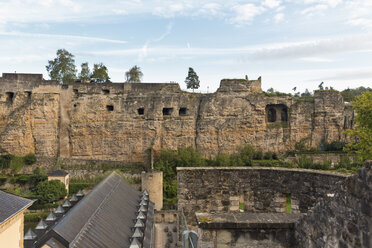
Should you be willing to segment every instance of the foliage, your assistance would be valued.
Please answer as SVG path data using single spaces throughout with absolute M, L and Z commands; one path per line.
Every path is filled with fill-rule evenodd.
M 325 142 L 324 146 L 324 150 L 327 151 L 342 151 L 345 145 L 345 142 L 339 141 L 340 140 L 337 140 L 333 141 L 331 143 Z
M 67 192 L 63 183 L 57 180 L 52 180 L 50 181 L 44 181 L 39 183 L 36 188 L 36 192 L 40 201 L 40 203 L 51 203 L 60 199 L 66 196 Z
M 37 213 L 25 213 L 24 216 L 24 222 L 39 222 L 41 220 L 46 218 L 49 214 L 49 212 L 39 212 Z
M 29 180 L 28 182 L 30 186 L 30 187 L 35 188 L 39 183 L 47 180 L 48 178 L 46 174 L 33 174 L 35 175 L 31 175 L 29 176 Z
M 349 137 L 352 142 L 348 143 L 344 149 L 350 153 L 355 153 L 360 155 L 362 161 L 372 159 L 372 97 L 372 92 L 368 91 L 359 96 L 354 99 L 356 100 L 352 102 L 352 105 L 355 110 L 356 114 L 355 119 L 355 128 L 352 130 L 346 130 L 345 132 Z
M 193 68 L 189 67 L 188 74 L 188 75 L 185 80 L 185 81 L 187 88 L 188 89 L 192 89 L 194 92 L 194 89 L 198 89 L 200 86 L 200 81 L 198 76 L 194 70 Z
M 287 93 L 280 92 L 273 89 L 274 88 L 270 88 L 265 92 L 263 93 L 267 96 L 291 96 L 291 94 Z
M 7 177 L 0 177 L 0 186 L 4 185 L 6 183 L 7 179 Z
M 346 102 L 351 102 L 355 100 L 355 96 L 356 97 L 362 94 L 367 91 L 368 91 L 372 92 L 372 88 L 366 87 L 368 88 L 362 87 L 357 87 L 359 88 L 351 89 L 349 88 L 342 91 L 341 94 Z
M 61 83 L 70 83 L 75 81 L 76 77 L 76 73 L 74 55 L 73 55 L 66 50 L 64 49 L 58 49 L 56 55 L 58 56 L 53 60 L 49 60 L 46 69 L 48 72 L 51 79 L 59 81 Z
M 89 82 L 91 77 L 91 73 L 89 67 L 88 62 L 86 62 L 81 64 L 81 72 L 79 74 L 79 78 L 81 81 L 82 82 Z
M 10 154 L 3 154 L 5 155 L 0 155 L 0 169 L 6 169 L 10 167 L 10 163 L 11 161 L 14 157 L 14 155 Z
M 143 76 L 143 72 L 142 74 L 140 67 L 139 67 L 136 65 L 135 65 L 130 70 L 125 73 L 126 78 L 126 82 L 129 83 L 140 83 Z
M 94 187 L 95 184 L 93 183 L 70 183 L 69 186 L 69 195 L 71 195 L 75 194 L 80 190 L 81 190 Z
M 24 166 L 25 165 L 24 160 L 22 156 L 14 156 L 10 162 L 10 168 L 12 171 L 12 173 L 18 173 Z
M 34 153 L 27 153 L 29 154 L 25 155 L 23 159 L 24 159 L 24 163 L 27 165 L 31 165 L 35 163 L 37 161 L 36 157 Z
M 98 79 L 99 81 L 108 83 L 109 82 L 110 82 L 108 74 L 108 70 L 106 66 L 102 63 L 98 63 L 100 64 L 94 64 L 93 71 L 91 77 L 92 78 Z

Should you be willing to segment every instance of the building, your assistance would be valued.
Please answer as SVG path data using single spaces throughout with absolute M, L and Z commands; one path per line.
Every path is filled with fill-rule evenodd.
M 104 179 L 86 196 L 80 199 L 81 192 L 60 206 L 44 220 L 40 221 L 34 231 L 29 231 L 25 236 L 25 248 L 40 248 L 84 247 L 99 248 L 104 247 L 117 248 L 121 247 L 142 248 L 147 248 L 152 247 L 154 208 L 154 204 L 149 201 L 149 196 L 146 190 L 142 193 L 138 191 L 131 186 L 116 173 L 113 172 Z
M 32 205 L 33 201 L 31 200 L 16 196 L 0 191 L 0 246 L 5 248 L 10 248 L 23 247 L 23 240 L 24 218 L 24 212 L 28 207 Z
M 65 184 L 66 190 L 68 194 L 69 190 L 69 174 L 65 172 L 60 170 L 57 170 L 48 175 L 48 181 L 55 180 L 61 181 L 61 182 Z

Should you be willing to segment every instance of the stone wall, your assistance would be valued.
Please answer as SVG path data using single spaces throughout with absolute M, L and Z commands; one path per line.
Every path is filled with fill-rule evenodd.
M 346 179 L 343 183 L 338 185 L 338 189 L 332 197 L 326 198 L 319 202 L 299 223 L 296 228 L 296 237 L 300 247 L 338 247 L 342 248 L 351 247 L 363 247 L 368 248 L 372 247 L 372 161 L 368 161 L 365 168 L 359 169 L 357 174 Z
M 351 108 L 344 108 L 343 99 L 339 93 L 330 91 L 315 92 L 314 102 L 300 102 L 288 96 L 267 96 L 261 92 L 261 80 L 222 80 L 220 88 L 214 94 L 195 94 L 181 91 L 178 84 L 125 84 L 121 83 L 101 84 L 77 83 L 66 85 L 61 85 L 54 81 L 39 80 L 41 75 L 13 74 L 4 74 L 0 81 L 0 152 L 7 152 L 21 154 L 32 152 L 39 156 L 68 158 L 87 160 L 105 160 L 131 162 L 144 162 L 147 158 L 146 149 L 153 148 L 155 154 L 162 149 L 173 149 L 190 146 L 197 148 L 207 157 L 222 153 L 232 153 L 239 145 L 250 144 L 264 151 L 283 152 L 294 147 L 296 142 L 307 138 L 310 146 L 319 147 L 323 142 L 343 139 L 342 130 L 352 122 Z M 270 125 L 267 121 L 266 108 L 269 104 L 288 107 L 288 121 Z
M 289 195 L 291 199 L 291 207 L 293 213 L 305 213 L 323 198 L 330 194 L 336 193 L 337 187 L 337 183 L 344 181 L 347 176 L 337 173 L 313 171 L 309 170 L 274 168 L 254 168 L 250 167 L 230 168 L 213 168 L 209 167 L 195 168 L 177 168 L 178 194 L 178 210 L 183 209 L 188 224 L 192 227 L 196 227 L 195 212 L 220 213 L 227 212 L 239 212 L 244 205 L 244 212 L 269 213 L 267 212 L 275 213 L 286 212 L 286 201 Z

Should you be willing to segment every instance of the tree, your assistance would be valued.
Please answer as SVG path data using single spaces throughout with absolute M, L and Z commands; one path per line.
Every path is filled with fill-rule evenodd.
M 355 120 L 355 125 L 354 129 L 346 130 L 345 133 L 350 137 L 353 142 L 346 144 L 345 150 L 351 153 L 355 152 L 360 155 L 363 161 L 372 159 L 372 92 L 368 91 L 359 96 L 355 97 L 355 101 L 352 102 L 352 105 L 356 113 Z
M 311 96 L 311 94 L 308 89 L 305 89 L 305 92 L 301 94 L 302 97 Z
M 94 64 L 93 73 L 92 72 L 91 78 L 93 78 L 97 79 L 102 82 L 110 82 L 108 74 L 108 70 L 106 66 L 102 63 L 98 63 L 100 64 Z
M 74 82 L 76 78 L 76 72 L 74 56 L 66 50 L 64 49 L 58 49 L 56 55 L 57 53 L 57 57 L 53 60 L 49 60 L 46 69 L 48 72 L 51 79 L 59 81 L 61 83 L 65 83 Z
M 139 67 L 135 65 L 135 66 L 130 69 L 130 70 L 125 73 L 126 81 L 128 83 L 140 83 L 143 76 L 143 73 L 141 71 L 140 67 Z
M 188 90 L 189 89 L 193 89 L 194 92 L 194 89 L 198 89 L 200 87 L 200 83 L 198 75 L 196 73 L 193 68 L 190 67 L 188 72 L 188 76 L 186 77 L 185 82 Z
M 45 203 L 50 203 L 58 200 L 66 196 L 67 192 L 64 184 L 61 182 L 57 180 L 53 180 L 49 181 L 43 181 L 38 184 L 36 188 L 36 193 L 37 191 L 38 198 L 42 204 Z
M 325 83 L 323 82 L 321 82 L 318 86 L 319 90 L 324 90 L 323 84 Z
M 82 82 L 89 82 L 91 77 L 90 69 L 89 68 L 88 62 L 86 62 L 81 64 L 81 72 L 79 74 L 79 78 L 81 81 Z

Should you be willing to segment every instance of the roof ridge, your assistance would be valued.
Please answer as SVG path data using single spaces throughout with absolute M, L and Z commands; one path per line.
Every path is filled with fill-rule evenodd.
M 120 179 L 112 189 L 105 197 L 91 216 L 74 239 L 70 244 L 70 247 L 74 247 L 75 245 L 88 230 L 91 225 L 93 221 L 98 215 L 101 210 L 102 210 L 102 206 L 107 202 L 107 200 L 117 188 L 121 182 L 122 179 L 117 173 L 113 172 L 106 178 L 111 178 L 111 175 L 116 175 L 120 177 Z

